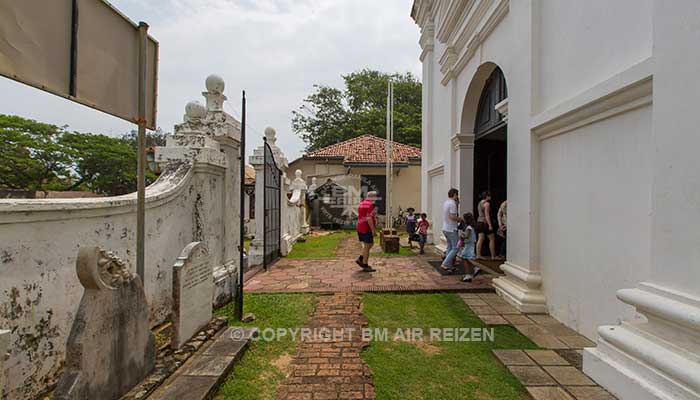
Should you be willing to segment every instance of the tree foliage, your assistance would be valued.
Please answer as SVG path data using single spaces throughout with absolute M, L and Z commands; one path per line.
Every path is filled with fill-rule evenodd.
M 370 134 L 385 138 L 386 126 L 387 85 L 390 78 L 394 83 L 394 141 L 421 147 L 421 112 L 422 90 L 421 84 L 411 73 L 399 74 L 391 74 L 365 69 L 343 76 L 345 86 L 343 90 L 323 85 L 314 85 L 315 92 L 305 98 L 298 110 L 293 111 L 292 130 L 307 143 L 307 150 L 314 150 L 365 134 Z
M 59 142 L 63 129 L 56 126 L 25 119 L 20 117 L 0 114 L 0 159 L 0 186 L 12 189 L 37 190 L 47 190 L 55 186 L 60 188 L 62 180 L 69 176 L 70 156 Z
M 137 153 L 135 134 L 125 134 L 121 139 L 98 134 L 92 134 L 66 131 L 66 127 L 59 127 L 30 120 L 19 117 L 0 114 L 0 141 L 5 144 L 0 148 L 0 187 L 12 189 L 43 191 L 54 190 L 85 190 L 107 195 L 120 195 L 136 191 Z M 147 135 L 147 145 L 164 145 L 165 135 L 161 131 Z M 147 184 L 155 180 L 155 175 L 147 171 Z

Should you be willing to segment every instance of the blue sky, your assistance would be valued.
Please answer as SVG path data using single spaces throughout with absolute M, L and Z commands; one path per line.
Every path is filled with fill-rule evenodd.
M 297 108 L 315 83 L 342 86 L 341 75 L 367 67 L 390 72 L 411 72 L 420 77 L 419 48 L 418 44 L 419 30 L 410 18 L 411 0 L 112 0 L 115 6 L 135 21 L 144 20 L 150 24 L 150 32 L 160 43 L 158 125 L 168 132 L 172 132 L 174 124 L 181 122 L 185 104 L 192 100 L 201 100 L 205 77 L 212 73 L 220 74 L 226 81 L 226 94 L 230 98 L 225 110 L 238 118 L 240 109 L 240 91 L 245 88 L 248 98 L 249 150 L 261 143 L 261 135 L 267 125 L 277 129 L 279 145 L 291 161 L 302 153 L 305 144 L 291 132 L 291 111 Z M 13 114 L 61 125 L 68 124 L 72 130 L 101 133 L 116 136 L 135 128 L 131 124 L 37 90 L 0 77 L 0 113 Z

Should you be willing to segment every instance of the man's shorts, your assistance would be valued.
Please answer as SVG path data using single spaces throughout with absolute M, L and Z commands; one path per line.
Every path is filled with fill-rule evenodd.
M 373 234 L 372 232 L 362 233 L 358 232 L 358 237 L 360 242 L 371 244 L 373 244 L 374 243 Z

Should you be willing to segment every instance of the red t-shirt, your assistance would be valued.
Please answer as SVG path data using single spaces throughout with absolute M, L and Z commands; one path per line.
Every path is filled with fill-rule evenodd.
M 358 216 L 357 231 L 360 233 L 367 233 L 371 232 L 370 226 L 368 222 L 371 218 L 376 228 L 376 217 L 374 211 L 374 205 L 370 200 L 366 199 L 360 203 L 358 210 Z

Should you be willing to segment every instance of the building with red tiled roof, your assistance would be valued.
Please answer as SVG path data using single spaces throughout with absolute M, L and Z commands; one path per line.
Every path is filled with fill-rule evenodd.
M 387 158 L 386 149 L 387 139 L 367 134 L 316 150 L 309 152 L 302 157 L 308 160 L 342 160 L 345 165 L 378 165 L 385 166 Z M 421 159 L 421 152 L 420 148 L 396 142 L 393 142 L 392 157 L 395 166 L 405 166 L 412 162 L 419 164 Z
M 290 175 L 299 168 L 310 186 L 314 177 L 318 186 L 331 180 L 346 190 L 344 204 L 348 204 L 350 209 L 356 208 L 364 194 L 369 190 L 378 191 L 380 198 L 376 205 L 382 215 L 385 211 L 386 173 L 386 139 L 371 135 L 364 135 L 309 152 L 289 164 Z M 394 142 L 392 156 L 394 165 L 393 204 L 393 214 L 397 214 L 400 207 L 404 210 L 410 207 L 420 211 L 421 171 L 421 148 Z

